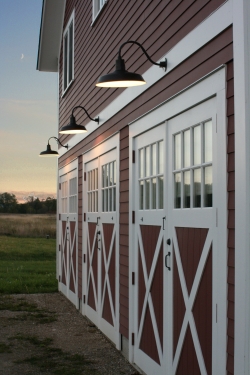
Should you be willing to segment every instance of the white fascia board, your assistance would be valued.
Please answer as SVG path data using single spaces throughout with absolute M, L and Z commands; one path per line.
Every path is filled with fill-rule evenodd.
M 178 43 L 164 56 L 157 62 L 161 62 L 166 57 L 168 62 L 167 73 L 162 69 L 156 68 L 153 64 L 143 75 L 143 77 L 147 83 L 146 85 L 129 88 L 124 91 L 106 107 L 103 111 L 99 113 L 99 127 L 134 100 L 158 81 L 163 78 L 164 75 L 169 73 L 186 59 L 232 24 L 233 20 L 232 7 L 232 0 L 228 0 L 219 8 L 193 30 Z M 90 120 L 86 126 L 88 133 L 75 135 L 69 140 L 69 147 L 72 148 L 95 130 L 98 126 Z M 68 152 L 60 147 L 59 154 L 61 156 Z
M 59 178 L 60 178 L 64 175 L 78 168 L 78 158 L 75 159 L 69 163 L 59 169 Z
M 37 70 L 41 71 L 52 72 L 58 72 L 58 61 L 60 48 L 61 38 L 62 33 L 66 0 L 44 0 L 43 5 L 43 9 L 41 21 L 40 33 L 40 37 L 38 49 Z
M 250 150 L 249 146 L 250 142 L 250 26 L 249 22 L 250 16 L 250 4 L 249 0 L 233 0 L 233 36 L 234 42 L 233 46 L 234 50 L 234 88 L 235 144 L 235 331 L 234 374 L 249 375 L 250 371 L 250 274 L 249 269 L 250 267 L 250 197 L 249 193 L 250 187 Z

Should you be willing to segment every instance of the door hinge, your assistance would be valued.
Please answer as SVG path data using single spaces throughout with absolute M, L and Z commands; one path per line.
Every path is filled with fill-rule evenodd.
M 134 333 L 132 333 L 132 337 L 131 342 L 132 346 L 134 346 Z
M 61 245 L 59 243 L 59 253 L 61 250 Z
M 132 163 L 135 163 L 135 150 L 132 150 Z
M 83 262 L 86 263 L 86 254 L 84 254 L 83 257 Z
M 59 220 L 61 220 L 61 214 L 59 214 Z
M 85 305 L 86 301 L 86 295 L 83 295 L 83 302 Z
M 132 222 L 134 225 L 135 221 L 135 211 L 132 211 Z
M 135 272 L 132 272 L 132 285 L 135 285 Z
M 61 190 L 61 183 L 59 183 L 59 190 Z
M 84 213 L 84 223 L 86 220 L 86 213 Z
M 86 181 L 86 172 L 84 172 L 84 181 Z

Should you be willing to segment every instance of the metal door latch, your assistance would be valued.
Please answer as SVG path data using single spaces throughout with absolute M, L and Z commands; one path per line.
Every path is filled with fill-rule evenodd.
M 166 216 L 162 218 L 163 222 L 163 230 L 165 230 L 164 223 L 165 225 Z
M 168 267 L 168 256 L 169 258 L 171 254 L 169 251 L 168 253 L 165 257 L 165 264 L 166 268 L 170 271 L 171 269 L 169 265 Z

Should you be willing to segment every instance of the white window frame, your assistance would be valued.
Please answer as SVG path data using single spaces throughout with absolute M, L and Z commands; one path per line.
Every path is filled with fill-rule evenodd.
M 62 91 L 63 95 L 68 89 L 74 80 L 74 38 L 75 18 L 75 14 L 74 9 L 67 24 L 64 30 L 63 37 L 63 73 L 62 86 L 63 84 Z M 66 81 L 66 85 L 65 82 L 65 39 L 66 35 L 69 35 L 69 30 L 72 23 L 73 25 L 73 31 L 72 40 L 73 38 L 72 45 L 72 76 L 70 80 L 69 77 L 69 65 L 70 67 L 69 60 L 69 38 L 68 36 L 67 45 L 67 64 Z
M 109 1 L 107 0 L 92 0 L 92 25 L 99 15 L 107 2 Z

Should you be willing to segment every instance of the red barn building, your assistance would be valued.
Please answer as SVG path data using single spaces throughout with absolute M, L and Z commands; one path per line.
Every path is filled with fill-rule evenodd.
M 250 375 L 249 353 L 250 337 L 250 232 L 250 204 L 249 200 L 250 164 L 250 68 L 250 4 L 248 0 L 143 0 L 122 1 L 116 0 L 43 0 L 43 6 L 37 67 L 39 71 L 58 72 L 59 113 L 58 132 L 70 122 L 85 126 L 87 133 L 58 134 L 60 142 L 69 148 L 59 147 L 58 172 L 58 227 L 57 270 L 59 290 L 120 349 L 133 365 L 146 374 L 191 375 Z M 146 84 L 135 87 L 105 88 L 96 86 L 99 77 L 113 71 L 117 57 L 120 65 L 124 59 L 127 71 L 142 74 Z M 122 74 L 122 67 L 118 66 L 117 75 Z

